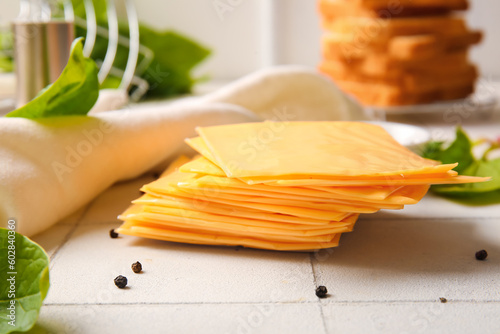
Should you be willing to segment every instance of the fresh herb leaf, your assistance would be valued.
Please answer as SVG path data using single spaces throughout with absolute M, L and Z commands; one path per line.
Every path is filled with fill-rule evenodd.
M 91 109 L 97 100 L 99 93 L 98 70 L 94 60 L 87 58 L 83 55 L 83 38 L 78 38 L 72 44 L 70 57 L 66 66 L 58 79 L 31 101 L 22 107 L 7 114 L 6 117 L 21 117 L 33 119 L 56 116 L 79 115 L 86 115 Z
M 443 142 L 431 142 L 425 146 L 423 156 L 427 158 L 440 161 L 444 164 L 450 164 L 459 162 L 459 165 L 455 169 L 460 175 L 475 161 L 472 151 L 472 143 L 464 131 L 459 127 L 456 128 L 456 139 L 452 144 L 445 149 L 443 149 Z
M 494 191 L 500 189 L 500 158 L 488 161 L 480 160 L 473 162 L 462 174 L 467 175 L 483 177 L 491 177 L 491 180 L 486 182 L 472 183 L 460 185 L 437 185 L 433 187 L 433 190 L 441 194 L 457 195 L 462 197 L 465 196 L 470 196 L 477 195 L 478 193 Z
M 0 32 L 0 72 L 13 72 L 13 60 L 12 53 L 13 55 L 12 35 L 9 31 Z
M 158 31 L 143 24 L 139 25 L 140 43 L 152 51 L 154 56 L 150 64 L 140 76 L 148 82 L 150 86 L 147 97 L 168 97 L 183 94 L 190 93 L 193 85 L 199 80 L 192 77 L 191 72 L 193 68 L 207 57 L 210 53 L 209 49 L 174 31 Z M 103 60 L 106 54 L 108 43 L 108 38 L 97 35 L 95 45 L 91 57 L 96 60 Z M 118 69 L 123 71 L 127 63 L 129 48 L 123 45 L 119 45 L 113 66 Z M 106 9 L 106 0 L 93 0 L 94 7 L 96 8 L 98 25 L 107 28 Z M 84 18 L 85 16 L 81 1 L 73 0 L 75 8 L 75 15 Z M 125 37 L 129 37 L 129 26 L 122 22 L 119 27 L 119 34 Z M 86 28 L 76 26 L 76 36 L 86 36 Z M 116 79 L 111 82 L 106 80 L 102 87 L 116 87 Z M 143 56 L 139 55 L 138 64 L 143 60 Z
M 11 58 L 0 55 L 0 72 L 12 72 L 13 70 L 13 62 Z
M 435 185 L 430 188 L 435 192 L 440 195 L 455 199 L 463 203 L 471 205 L 500 203 L 500 158 L 488 160 L 486 154 L 480 159 L 476 159 L 472 153 L 472 149 L 474 145 L 462 129 L 459 126 L 456 131 L 456 138 L 454 142 L 444 150 L 443 147 L 443 142 L 432 142 L 427 144 L 423 151 L 423 157 L 440 161 L 443 163 L 453 163 L 458 162 L 459 164 L 455 169 L 459 174 L 464 175 L 484 177 L 491 177 L 491 180 L 486 182 L 452 185 Z M 491 143 L 490 147 L 486 153 L 498 148 L 498 143 Z
M 49 260 L 47 255 L 43 249 L 37 244 L 20 234 L 4 228 L 0 228 L 0 333 L 9 333 L 13 331 L 24 332 L 32 328 L 37 320 L 40 308 L 47 294 L 49 287 Z

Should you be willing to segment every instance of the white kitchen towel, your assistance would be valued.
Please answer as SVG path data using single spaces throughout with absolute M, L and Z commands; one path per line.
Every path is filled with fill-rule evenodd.
M 343 95 L 334 84 L 311 70 L 294 67 L 271 69 L 259 72 L 205 97 L 193 98 L 166 106 L 143 107 L 98 113 L 91 116 L 72 116 L 32 120 L 21 118 L 0 118 L 0 225 L 5 227 L 10 218 L 16 219 L 18 232 L 30 236 L 42 231 L 87 203 L 115 182 L 137 177 L 186 149 L 184 139 L 195 135 L 194 127 L 274 119 L 282 121 L 315 120 L 353 120 L 361 117 L 361 108 Z

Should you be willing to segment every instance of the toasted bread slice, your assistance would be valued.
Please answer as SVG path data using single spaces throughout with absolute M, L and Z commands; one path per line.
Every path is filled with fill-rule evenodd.
M 458 82 L 457 84 L 434 89 L 416 92 L 408 92 L 401 89 L 396 86 L 369 83 L 365 83 L 341 81 L 336 81 L 340 88 L 347 93 L 351 94 L 363 104 L 371 106 L 386 106 L 409 105 L 428 103 L 443 100 L 453 100 L 468 97 L 474 90 L 474 82 Z
M 444 32 L 437 34 L 428 34 L 404 36 L 395 36 L 387 38 L 370 38 L 366 35 L 330 33 L 323 36 L 322 41 L 322 48 L 323 56 L 327 59 L 337 58 L 349 61 L 362 58 L 376 54 L 384 54 L 396 59 L 405 60 L 427 60 L 440 55 L 454 51 L 465 51 L 470 45 L 479 43 L 482 38 L 482 32 L 478 31 L 465 31 L 465 32 L 453 34 L 447 34 Z
M 445 15 L 456 9 L 464 9 L 462 8 L 457 8 L 444 6 L 404 6 L 398 5 L 393 2 L 379 8 L 372 8 L 363 6 L 350 1 L 338 0 L 321 0 L 318 4 L 318 9 L 322 16 L 329 20 L 344 17 L 353 17 L 380 18 L 385 19 L 403 17 L 428 16 Z

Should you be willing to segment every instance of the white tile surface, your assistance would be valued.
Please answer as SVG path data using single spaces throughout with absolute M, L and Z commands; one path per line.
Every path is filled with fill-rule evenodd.
M 97 197 L 82 218 L 82 224 L 111 223 L 121 224 L 117 217 L 120 214 L 130 205 L 131 201 L 141 196 L 140 189 L 142 185 L 153 181 L 154 177 L 150 175 L 145 175 L 134 180 L 118 183 Z
M 66 239 L 74 228 L 73 226 L 65 224 L 58 223 L 47 230 L 34 236 L 31 239 L 40 245 L 46 252 L 51 259 L 58 249 Z
M 322 307 L 328 333 L 382 333 L 386 334 L 395 333 L 437 333 L 467 333 L 498 334 L 500 330 L 500 303 L 457 303 L 449 302 L 444 304 L 437 301 L 434 302 L 418 303 L 365 303 L 343 304 L 327 304 Z
M 440 218 L 449 219 L 488 218 L 500 218 L 500 204 L 483 206 L 473 206 L 460 204 L 449 199 L 437 196 L 430 192 L 418 203 L 419 204 L 406 206 L 403 210 L 382 210 L 374 214 L 366 215 L 362 215 L 363 219 L 371 220 L 374 219 L 378 220 L 383 219 L 409 219 L 413 218 L 426 219 L 433 219 Z
M 124 236 L 114 240 L 109 237 L 109 229 L 119 226 L 114 219 L 138 194 L 138 189 L 148 178 L 115 185 L 94 201 L 75 226 L 66 224 L 59 224 L 34 238 L 52 255 L 59 242 L 65 242 L 53 259 L 51 271 L 51 286 L 37 326 L 31 333 L 133 333 L 141 330 L 150 333 L 198 333 L 336 333 L 341 332 L 364 333 L 437 333 L 442 332 L 465 333 L 498 333 L 500 308 L 500 227 L 496 208 L 486 207 L 476 210 L 428 195 L 414 210 L 388 211 L 362 217 L 352 233 L 343 234 L 340 247 L 309 254 L 177 244 Z M 121 290 L 114 286 L 113 278 L 120 274 L 129 278 L 129 288 Z M 314 294 L 315 285 L 326 285 L 329 290 L 329 297 L 320 301 Z M 489 251 L 488 261 L 476 261 L 473 253 L 483 248 Z M 138 260 L 143 263 L 143 274 L 133 274 L 129 265 Z M 439 296 L 447 298 L 448 304 L 438 303 Z
M 82 303 L 115 303 L 140 302 L 191 303 L 224 302 L 315 301 L 314 282 L 309 255 L 302 253 L 280 253 L 258 250 L 188 245 L 163 242 L 126 236 L 115 239 L 110 238 L 108 232 L 116 224 L 80 225 L 55 259 L 51 273 L 52 285 L 58 288 L 51 289 L 46 301 L 47 304 Z M 129 289 L 121 290 L 114 286 L 113 279 L 120 274 L 126 276 L 129 281 Z M 136 261 L 141 261 L 144 269 L 144 274 L 134 274 L 129 267 Z
M 51 286 L 37 326 L 32 333 L 193 333 L 500 333 L 500 205 L 468 207 L 430 194 L 418 204 L 399 211 L 386 211 L 362 216 L 352 232 L 342 235 L 340 247 L 311 254 L 177 244 L 124 236 L 114 240 L 109 237 L 109 230 L 121 224 L 116 218 L 138 195 L 140 186 L 152 180 L 151 175 L 135 180 L 118 184 L 104 192 L 88 206 L 45 232 L 34 237 L 53 258 L 51 265 Z M 474 135 L 495 133 L 495 124 L 485 125 L 470 123 L 467 129 Z M 129 278 L 129 288 L 121 290 L 114 286 L 113 280 L 119 273 Z M 318 284 L 328 286 L 329 298 L 319 300 L 313 292 Z M 129 265 L 138 260 L 143 263 L 143 274 L 133 274 Z M 474 253 L 485 248 L 489 254 L 487 261 L 475 261 Z M 440 135 L 451 137 L 454 128 L 445 125 Z M 449 300 L 445 305 L 437 301 L 441 296 Z M 428 129 L 440 129 L 437 124 Z
M 43 308 L 38 325 L 39 332 L 83 334 L 136 333 L 158 334 L 163 333 L 212 333 L 216 334 L 235 333 L 278 333 L 275 328 L 280 328 L 280 333 L 298 333 L 321 334 L 325 333 L 319 304 L 304 304 L 216 304 L 172 305 L 129 305 L 125 307 L 115 305 L 69 306 L 48 306 Z
M 352 233 L 344 234 L 339 247 L 330 254 L 323 253 L 314 263 L 318 283 L 327 286 L 331 295 L 328 302 L 351 301 L 431 301 L 443 296 L 451 300 L 500 301 L 500 245 L 498 241 L 500 234 L 500 225 L 497 219 L 468 219 L 459 221 L 438 219 L 414 220 L 409 217 L 403 220 L 360 220 Z M 476 261 L 475 252 L 485 248 L 489 254 L 487 261 Z
M 58 224 L 70 225 L 74 225 L 78 223 L 83 216 L 89 205 L 85 205 L 73 213 L 58 222 Z

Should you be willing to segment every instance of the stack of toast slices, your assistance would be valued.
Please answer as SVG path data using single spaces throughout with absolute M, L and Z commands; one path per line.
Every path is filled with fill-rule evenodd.
M 474 91 L 474 84 L 478 77 L 478 69 L 468 60 L 468 51 L 471 45 L 479 43 L 482 38 L 482 32 L 470 30 L 460 12 L 469 8 L 466 0 L 320 0 L 319 7 L 325 32 L 322 38 L 322 49 L 323 59 L 319 67 L 320 71 L 332 78 L 344 91 L 356 97 L 362 104 L 372 106 L 390 106 L 424 104 L 439 101 L 465 98 Z

